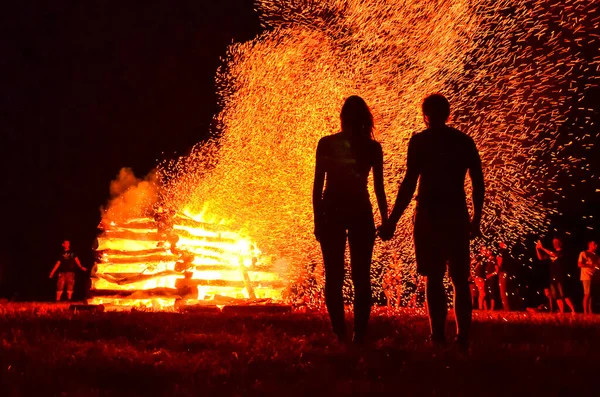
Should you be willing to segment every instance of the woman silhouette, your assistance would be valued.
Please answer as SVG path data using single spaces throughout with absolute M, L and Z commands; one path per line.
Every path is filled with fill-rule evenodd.
M 354 341 L 361 344 L 365 339 L 371 306 L 370 266 L 376 231 L 367 185 L 369 172 L 373 169 L 375 191 L 383 222 L 387 219 L 387 207 L 383 179 L 383 157 L 381 145 L 373 138 L 373 117 L 365 101 L 360 96 L 352 96 L 346 99 L 341 111 L 341 132 L 321 139 L 318 144 L 316 156 L 316 165 L 313 192 L 313 203 L 315 227 L 315 236 L 321 245 L 325 269 L 325 299 L 334 332 L 341 341 L 347 336 L 344 315 L 343 288 L 345 250 L 347 237 L 349 241 L 352 279 L 354 286 Z M 322 189 L 326 180 L 325 190 Z

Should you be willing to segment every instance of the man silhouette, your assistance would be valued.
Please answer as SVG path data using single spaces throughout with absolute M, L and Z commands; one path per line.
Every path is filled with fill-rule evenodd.
M 390 240 L 393 236 L 398 221 L 411 200 L 419 180 L 414 229 L 415 249 L 418 273 L 426 277 L 426 298 L 431 330 L 431 339 L 434 344 L 442 346 L 445 342 L 444 330 L 447 313 L 446 299 L 443 278 L 447 267 L 454 286 L 454 304 L 457 326 L 457 343 L 460 349 L 468 349 L 472 307 L 469 287 L 470 263 L 469 240 L 479 234 L 480 223 L 484 198 L 484 182 L 480 158 L 474 141 L 464 133 L 446 125 L 450 112 L 449 102 L 443 95 L 433 94 L 423 100 L 422 111 L 427 129 L 414 135 L 409 142 L 405 177 L 400 186 L 394 207 L 388 221 L 380 227 L 379 234 L 383 240 Z M 464 189 L 465 179 L 468 170 L 472 181 L 474 214 L 470 221 Z

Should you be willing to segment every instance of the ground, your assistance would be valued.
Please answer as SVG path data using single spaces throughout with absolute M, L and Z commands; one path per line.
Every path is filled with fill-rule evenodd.
M 426 343 L 427 323 L 424 313 L 417 311 L 390 312 L 378 309 L 372 319 L 371 342 L 365 347 L 339 343 L 332 337 L 325 313 L 241 314 L 221 312 L 190 313 L 133 311 L 95 313 L 70 311 L 66 305 L 36 304 L 19 305 L 0 305 L 0 396 L 117 396 L 181 396 L 217 395 L 261 396 L 265 395 L 290 396 L 348 395 L 367 392 L 380 395 L 447 395 L 451 396 L 498 395 L 511 397 L 516 395 L 571 396 L 600 395 L 597 379 L 600 360 L 600 316 L 517 313 L 475 313 L 472 352 L 467 357 L 453 350 L 435 351 Z M 448 333 L 453 333 L 450 321 Z

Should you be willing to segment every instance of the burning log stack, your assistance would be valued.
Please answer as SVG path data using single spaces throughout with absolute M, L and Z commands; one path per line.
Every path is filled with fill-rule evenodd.
M 286 286 L 279 274 L 273 271 L 267 260 L 250 240 L 222 225 L 210 223 L 186 214 L 164 211 L 159 211 L 154 218 L 136 218 L 117 224 L 104 225 L 104 233 L 98 239 L 99 260 L 92 275 L 92 303 L 130 306 L 150 304 L 164 306 L 172 304 L 179 299 L 185 299 L 187 303 L 207 303 L 211 304 L 242 303 L 281 301 Z

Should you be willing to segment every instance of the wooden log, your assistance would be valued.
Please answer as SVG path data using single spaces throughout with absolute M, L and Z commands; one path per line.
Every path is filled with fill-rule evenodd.
M 171 222 L 175 225 L 179 225 L 194 228 L 201 228 L 208 231 L 219 232 L 231 232 L 230 228 L 225 225 L 202 222 L 197 221 L 185 215 L 177 213 L 172 217 Z M 129 221 L 115 223 L 114 225 L 105 225 L 104 230 L 131 229 L 142 230 L 157 229 L 157 223 L 153 218 L 145 217 L 143 218 L 138 218 L 127 220 Z
M 171 252 L 163 247 L 155 247 L 155 248 L 144 250 L 131 251 L 131 250 L 106 249 L 103 250 L 99 249 L 97 250 L 109 256 L 114 255 L 127 256 L 138 257 L 136 256 L 150 255 Z
M 112 252 L 117 252 L 122 253 L 127 252 L 141 254 L 171 251 L 163 247 L 157 246 L 162 242 L 124 239 L 116 238 L 107 239 L 99 238 L 99 251 L 102 251 L 108 255 Z M 235 254 L 233 246 L 229 247 L 220 246 L 216 243 L 209 243 L 199 240 L 181 242 L 178 246 L 186 246 L 186 250 L 198 254 L 220 256 L 224 254 L 230 255 Z M 126 247 L 128 249 L 122 249 Z
M 104 305 L 86 304 L 70 304 L 69 309 L 76 313 L 77 312 L 81 311 L 94 312 L 100 312 L 100 313 L 105 311 L 105 309 Z
M 178 258 L 178 256 L 172 254 L 170 255 L 164 254 L 166 255 L 147 255 L 136 257 L 138 256 L 122 256 L 106 255 L 107 261 L 105 262 L 99 262 L 114 265 L 122 265 L 131 264 L 138 263 L 136 264 L 143 263 L 149 265 L 157 265 L 161 263 L 170 262 L 175 262 Z
M 220 279 L 216 280 L 190 279 L 190 283 L 197 286 L 220 287 L 230 287 L 244 289 L 246 288 L 246 282 L 243 280 L 224 280 Z M 105 275 L 99 275 L 100 278 L 104 279 L 108 283 L 115 286 L 115 290 L 119 288 L 119 286 L 124 286 L 141 282 L 146 281 L 152 278 L 160 278 L 165 276 L 162 275 L 155 277 L 140 278 L 133 281 L 135 277 L 123 279 L 112 278 Z M 252 283 L 254 288 L 258 286 L 262 288 L 269 288 L 276 289 L 285 288 L 285 282 L 278 280 L 272 281 L 261 281 Z M 181 273 L 174 272 L 169 275 L 181 275 Z
M 246 290 L 247 290 L 248 295 L 249 299 L 254 299 L 256 298 L 253 287 L 252 282 L 251 282 L 246 268 L 243 263 L 243 259 L 241 257 L 239 260 L 239 267 L 242 274 Z
M 216 266 L 192 266 L 191 270 L 194 274 L 194 279 L 201 279 L 214 278 L 215 273 L 220 273 L 224 279 L 241 279 L 240 270 L 226 266 L 214 265 Z M 162 270 L 154 271 L 146 270 L 142 267 L 131 268 L 132 271 L 119 271 L 122 267 L 114 267 L 109 268 L 114 271 L 107 271 L 108 269 L 99 267 L 97 272 L 106 275 L 110 275 L 116 278 L 123 278 L 137 275 L 143 272 L 145 274 L 153 274 L 161 272 Z M 280 276 L 274 272 L 262 269 L 248 269 L 247 273 L 252 283 L 263 281 L 280 280 Z
M 261 304 L 249 304 L 247 305 L 228 305 L 223 307 L 222 311 L 223 313 L 232 314 L 247 315 L 264 314 L 266 313 L 271 314 L 288 313 L 292 311 L 292 307 L 289 305 Z
M 168 276 L 179 276 L 183 277 L 182 273 L 171 270 L 165 270 L 152 274 L 139 274 L 121 278 L 114 277 L 108 274 L 96 273 L 96 276 L 118 285 L 125 285 L 145 281 L 152 279 L 165 277 Z
M 132 231 L 122 229 L 118 230 L 107 230 L 99 239 L 100 244 L 101 244 L 100 240 L 105 240 L 120 239 L 125 240 L 148 241 L 153 241 L 157 242 L 164 241 L 164 236 L 156 231 Z
M 165 288 L 153 288 L 155 289 L 139 290 L 116 290 L 98 289 L 90 291 L 90 297 L 102 297 L 125 298 L 129 298 L 133 299 L 137 298 L 142 299 L 150 297 L 178 297 L 179 295 L 177 289 Z
M 107 230 L 99 239 L 100 245 L 102 241 L 115 239 L 141 241 L 149 241 L 162 242 L 167 240 L 165 234 L 154 232 L 143 232 L 123 230 L 113 231 L 115 230 Z M 234 236 L 202 236 L 196 235 L 186 230 L 175 229 L 171 232 L 178 236 L 209 245 L 212 243 L 233 244 L 237 242 L 238 238 L 234 238 Z
M 209 314 L 221 314 L 221 308 L 213 304 L 199 304 L 187 303 L 184 299 L 175 301 L 175 308 L 183 313 Z

